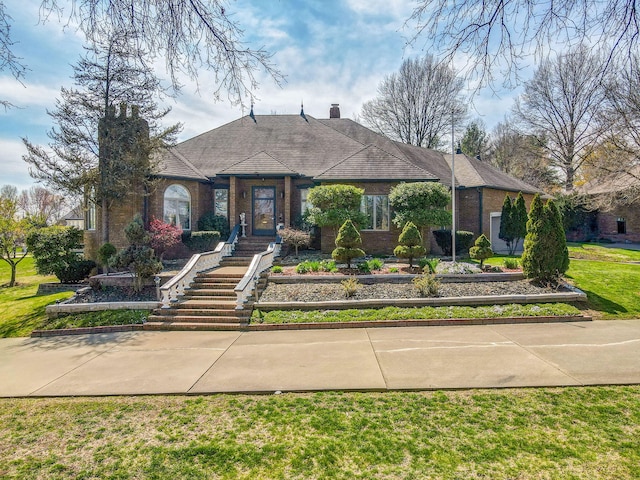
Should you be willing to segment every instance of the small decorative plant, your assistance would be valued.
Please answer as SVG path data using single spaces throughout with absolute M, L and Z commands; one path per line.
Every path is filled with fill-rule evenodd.
M 514 270 L 519 268 L 519 262 L 517 258 L 506 258 L 503 260 L 503 264 L 506 269 Z
M 282 266 L 276 265 L 271 268 L 271 272 L 275 274 L 279 274 L 283 272 L 283 270 Z
M 311 241 L 310 233 L 306 231 L 293 228 L 287 227 L 278 231 L 278 235 L 281 237 L 283 242 L 295 248 L 295 257 L 298 258 L 299 248 L 306 248 L 310 245 Z
M 343 288 L 346 298 L 351 298 L 357 293 L 361 286 L 358 279 L 352 277 L 348 279 L 340 281 Z
M 422 297 L 433 297 L 437 296 L 439 291 L 440 281 L 432 274 L 426 274 L 414 278 L 413 281 L 414 286 Z
M 419 265 L 421 269 L 422 269 L 424 273 L 436 273 L 436 268 L 440 262 L 440 258 L 425 258 L 427 257 L 419 259 Z
M 368 259 L 367 263 L 371 271 L 377 271 L 382 270 L 383 266 L 384 266 L 384 262 L 382 259 L 378 258 L 374 258 L 369 260 Z
M 367 262 L 362 262 L 357 265 L 358 271 L 364 274 L 368 274 L 371 273 L 371 269 L 369 263 Z

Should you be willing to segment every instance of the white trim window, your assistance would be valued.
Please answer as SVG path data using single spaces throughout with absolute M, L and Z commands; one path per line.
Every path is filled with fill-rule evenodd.
M 309 202 L 308 197 L 308 193 L 309 195 L 310 188 L 302 188 L 299 190 L 300 194 L 301 214 L 302 215 L 304 215 L 307 210 L 313 207 L 312 206 L 311 202 Z
M 363 230 L 372 230 L 389 231 L 390 227 L 390 212 L 388 195 L 362 195 L 361 211 L 367 215 L 368 219 L 367 223 L 364 225 Z
M 84 225 L 84 229 L 88 231 L 92 231 L 96 230 L 97 221 L 96 216 L 95 191 L 93 188 L 90 191 L 89 197 L 85 199 L 85 210 Z
M 164 222 L 178 226 L 183 230 L 191 230 L 191 199 L 189 191 L 182 185 L 175 184 L 170 186 L 165 190 L 164 197 Z

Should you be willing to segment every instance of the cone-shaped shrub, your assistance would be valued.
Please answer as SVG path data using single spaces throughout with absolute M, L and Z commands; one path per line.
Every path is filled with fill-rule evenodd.
M 335 242 L 337 247 L 332 253 L 332 258 L 338 262 L 347 263 L 347 267 L 351 269 L 351 260 L 365 256 L 365 252 L 359 247 L 362 243 L 360 234 L 351 220 L 346 220 L 340 228 Z
M 550 200 L 544 207 L 540 198 L 537 194 L 532 203 L 527 224 L 527 235 L 525 239 L 522 261 L 523 273 L 528 277 L 542 283 L 555 283 L 561 275 L 565 273 L 569 265 L 569 260 L 565 234 L 560 214 L 554 202 Z
M 506 194 L 503 203 L 501 214 L 501 218 L 499 234 L 499 238 L 506 242 L 509 251 L 509 255 L 513 254 L 514 246 L 513 248 L 513 243 L 515 232 L 512 213 L 515 209 L 513 206 L 512 201 L 508 194 Z
M 409 266 L 412 267 L 414 259 L 423 255 L 427 251 L 422 245 L 422 237 L 416 225 L 412 222 L 408 222 L 404 227 L 399 237 L 399 245 L 394 250 L 394 255 L 400 258 L 407 258 L 409 261 Z
M 521 191 L 518 195 L 512 206 L 511 214 L 512 218 L 514 239 L 513 240 L 514 245 L 513 246 L 514 252 L 517 250 L 519 242 L 525 238 L 527 232 L 526 228 L 528 217 L 525 200 Z
M 474 246 L 470 248 L 469 252 L 470 258 L 480 261 L 480 268 L 483 268 L 484 260 L 493 256 L 493 252 L 491 248 L 491 243 L 487 237 L 483 234 L 476 239 Z

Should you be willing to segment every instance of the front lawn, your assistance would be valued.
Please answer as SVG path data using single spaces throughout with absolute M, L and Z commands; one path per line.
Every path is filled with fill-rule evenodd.
M 37 296 L 38 284 L 58 281 L 54 276 L 41 276 L 36 273 L 32 257 L 27 257 L 17 266 L 17 285 L 11 288 L 7 287 L 10 277 L 10 268 L 6 262 L 0 261 L 0 337 L 7 337 L 28 336 L 33 329 L 41 328 L 47 319 L 45 312 L 46 305 L 53 303 L 57 300 L 62 300 L 70 297 L 73 292 L 66 292 Z
M 214 478 L 309 479 L 395 478 L 472 479 L 631 479 L 640 478 L 640 386 L 618 387 L 560 388 L 426 392 L 346 393 L 330 392 L 263 396 L 133 397 L 0 399 L 0 477 L 21 479 L 114 478 L 202 479 Z

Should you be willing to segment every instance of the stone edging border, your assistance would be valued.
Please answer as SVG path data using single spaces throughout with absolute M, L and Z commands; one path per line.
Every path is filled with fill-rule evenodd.
M 85 327 L 71 328 L 52 330 L 35 330 L 31 333 L 30 337 L 48 337 L 68 335 L 95 334 L 100 334 L 131 331 L 140 331 L 144 329 L 144 324 L 130 324 L 128 325 L 98 326 L 94 327 Z
M 556 323 L 592 321 L 592 317 L 581 315 L 573 316 L 555 316 L 521 317 L 433 319 L 394 320 L 320 323 L 257 324 L 238 325 L 233 328 L 225 328 L 226 331 L 268 331 L 291 330 L 330 329 L 365 328 L 411 327 L 426 326 L 457 326 L 507 324 Z M 123 325 L 73 328 L 54 330 L 34 330 L 30 337 L 50 337 L 67 335 L 98 334 L 145 330 L 144 324 L 133 324 L 131 325 Z M 187 326 L 181 329 L 179 322 L 173 330 L 193 330 Z

